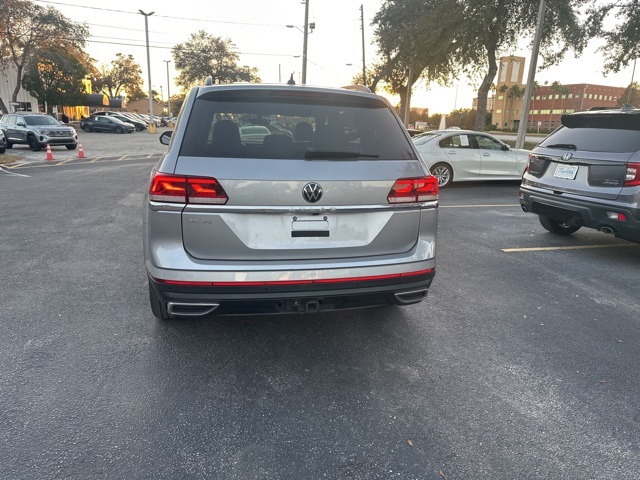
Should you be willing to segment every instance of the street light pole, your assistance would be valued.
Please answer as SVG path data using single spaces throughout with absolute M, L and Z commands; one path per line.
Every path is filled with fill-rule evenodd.
M 155 133 L 155 125 L 153 115 L 152 89 L 151 76 L 151 66 L 150 57 L 149 42 L 148 21 L 148 17 L 154 14 L 155 12 L 146 13 L 139 9 L 139 13 L 145 17 L 146 48 L 147 56 L 148 76 L 149 94 L 148 92 L 149 100 L 149 115 L 150 119 L 149 128 L 149 133 Z
M 362 67 L 363 85 L 365 86 L 367 85 L 366 76 L 365 49 L 365 44 L 364 21 L 364 17 L 363 6 L 362 3 L 360 7 L 361 15 L 361 19 L 362 41 Z
M 532 95 L 538 56 L 542 36 L 543 24 L 546 7 L 546 0 L 540 0 L 536 29 L 534 37 L 533 45 L 527 83 L 525 89 L 522 110 L 519 123 L 515 147 L 518 148 L 523 148 L 524 143 L 526 136 L 526 125 L 529 109 L 530 99 Z
M 170 85 L 169 68 L 169 64 L 172 60 L 163 60 L 166 64 L 167 74 L 167 78 L 168 98 L 168 114 L 170 120 L 172 117 L 170 101 Z
M 308 24 L 309 8 L 309 0 L 304 0 L 305 4 L 305 19 L 304 28 L 303 55 L 302 76 L 301 80 L 302 84 L 306 84 L 307 66 L 307 54 L 308 36 L 309 22 Z

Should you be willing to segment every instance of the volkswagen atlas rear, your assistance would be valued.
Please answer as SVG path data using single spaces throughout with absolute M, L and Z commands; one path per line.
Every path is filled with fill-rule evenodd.
M 153 169 L 146 194 L 144 218 L 144 254 L 148 274 L 151 309 L 157 318 L 262 313 L 307 313 L 390 304 L 408 305 L 424 300 L 435 273 L 438 183 L 422 162 L 397 115 L 385 99 L 370 92 L 302 86 L 249 84 L 205 85 L 189 91 L 174 131 L 161 137 L 162 142 L 169 145 L 168 151 Z M 259 142 L 243 143 L 240 127 L 263 126 L 270 132 Z M 309 137 L 299 138 L 296 131 L 314 131 Z

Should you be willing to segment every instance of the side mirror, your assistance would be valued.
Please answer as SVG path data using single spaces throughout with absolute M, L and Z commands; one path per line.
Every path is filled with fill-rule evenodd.
M 22 121 L 18 121 L 16 124 L 16 125 L 21 127 L 25 127 L 27 125 Z
M 507 144 L 503 144 L 503 150 L 508 151 L 512 148 Z
M 169 145 L 171 140 L 171 137 L 173 132 L 171 131 L 164 131 L 159 138 L 160 143 L 164 145 Z

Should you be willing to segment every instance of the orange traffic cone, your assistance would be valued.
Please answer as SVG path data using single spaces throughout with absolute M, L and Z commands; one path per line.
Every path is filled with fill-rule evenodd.
M 46 160 L 49 161 L 50 161 L 54 160 L 51 149 L 49 144 L 47 144 L 46 156 Z
M 77 158 L 83 159 L 81 158 L 86 158 L 84 153 L 83 148 L 81 144 L 78 144 L 78 153 Z

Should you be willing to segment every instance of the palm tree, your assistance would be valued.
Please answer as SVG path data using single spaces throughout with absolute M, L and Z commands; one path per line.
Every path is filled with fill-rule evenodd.
M 513 110 L 513 105 L 514 99 L 520 99 L 524 93 L 525 89 L 514 83 L 509 89 L 508 96 L 510 99 L 509 122 L 512 123 L 511 113 Z
M 502 124 L 504 124 L 506 105 L 506 97 L 505 92 L 508 91 L 509 87 L 505 84 L 504 84 L 500 86 L 499 91 L 503 96 L 503 100 L 502 119 Z M 500 129 L 502 129 L 503 125 L 499 125 Z

